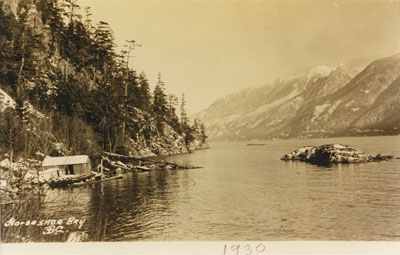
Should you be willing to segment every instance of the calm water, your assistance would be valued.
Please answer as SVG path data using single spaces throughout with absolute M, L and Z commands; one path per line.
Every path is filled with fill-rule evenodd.
M 284 162 L 279 159 L 284 154 L 306 145 L 318 145 L 337 142 L 349 144 L 371 154 L 379 153 L 400 156 L 400 137 L 389 137 L 312 139 L 275 141 L 264 141 L 265 146 L 245 146 L 249 142 L 229 143 L 211 143 L 212 148 L 185 155 L 166 157 L 171 162 L 202 166 L 202 169 L 174 171 L 155 171 L 147 173 L 128 173 L 122 179 L 65 191 L 52 191 L 48 199 L 53 201 L 44 207 L 42 213 L 62 217 L 74 216 L 78 218 L 87 218 L 83 228 L 88 231 L 93 239 L 102 235 L 101 239 L 106 241 L 163 240 L 353 240 L 400 240 L 400 160 L 351 165 L 338 165 L 327 168 L 315 166 L 300 162 Z M 99 226 L 100 230 L 93 231 L 93 226 Z M 64 203 L 70 201 L 69 206 Z

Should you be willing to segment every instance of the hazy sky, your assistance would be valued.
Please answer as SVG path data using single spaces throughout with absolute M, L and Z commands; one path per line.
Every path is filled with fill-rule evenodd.
M 187 108 L 190 113 L 207 108 L 215 99 L 246 87 L 263 85 L 278 76 L 292 73 L 302 69 L 318 65 L 361 64 L 372 59 L 391 55 L 400 52 L 399 33 L 400 24 L 399 11 L 399 0 L 227 0 L 78 0 L 81 7 L 90 6 L 93 14 L 92 19 L 96 23 L 100 20 L 108 22 L 114 31 L 117 44 L 121 46 L 128 40 L 135 40 L 143 46 L 137 48 L 131 61 L 132 67 L 138 71 L 145 71 L 154 87 L 157 73 L 161 71 L 168 93 L 179 95 L 184 92 L 188 101 Z

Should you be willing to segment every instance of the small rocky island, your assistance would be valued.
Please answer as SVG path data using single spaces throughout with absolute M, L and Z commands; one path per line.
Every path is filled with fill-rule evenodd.
M 321 165 L 329 165 L 335 163 L 359 163 L 376 161 L 389 160 L 395 157 L 391 155 L 383 155 L 379 154 L 375 156 L 365 154 L 359 150 L 348 145 L 338 144 L 325 144 L 327 145 L 315 146 L 309 146 L 303 147 L 290 153 L 283 156 L 280 160 L 297 160 L 307 162 L 312 164 Z

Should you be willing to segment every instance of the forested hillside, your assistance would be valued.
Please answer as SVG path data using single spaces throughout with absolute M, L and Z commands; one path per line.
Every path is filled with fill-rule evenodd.
M 138 73 L 128 67 L 134 50 L 141 45 L 127 37 L 127 44 L 121 52 L 117 52 L 112 29 L 107 22 L 92 23 L 90 8 L 86 7 L 82 11 L 76 0 L 5 0 L 0 3 L 0 101 L 1 105 L 0 142 L 2 152 L 27 157 L 35 154 L 54 155 L 88 154 L 99 155 L 103 151 L 118 153 L 139 157 L 182 153 L 204 146 L 206 137 L 204 127 L 198 120 L 190 124 L 185 109 L 184 94 L 180 101 L 176 95 L 167 95 L 161 73 L 152 92 L 145 73 Z

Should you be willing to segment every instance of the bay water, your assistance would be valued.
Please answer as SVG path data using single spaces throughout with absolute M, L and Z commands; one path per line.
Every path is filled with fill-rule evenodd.
M 50 217 L 66 218 L 71 217 L 86 219 L 83 228 L 88 233 L 91 240 L 100 241 L 195 241 L 250 240 L 400 240 L 400 160 L 354 164 L 339 164 L 328 167 L 318 166 L 296 161 L 280 161 L 281 156 L 306 145 L 320 145 L 330 143 L 341 143 L 353 146 L 368 154 L 375 155 L 379 153 L 400 156 L 400 136 L 388 136 L 384 137 L 359 137 L 279 140 L 271 141 L 215 142 L 210 144 L 210 149 L 197 151 L 189 154 L 164 157 L 161 159 L 176 163 L 203 167 L 198 169 L 184 170 L 166 170 L 128 173 L 121 179 L 65 190 L 50 190 L 41 213 Z M 249 142 L 258 145 L 248 146 Z

